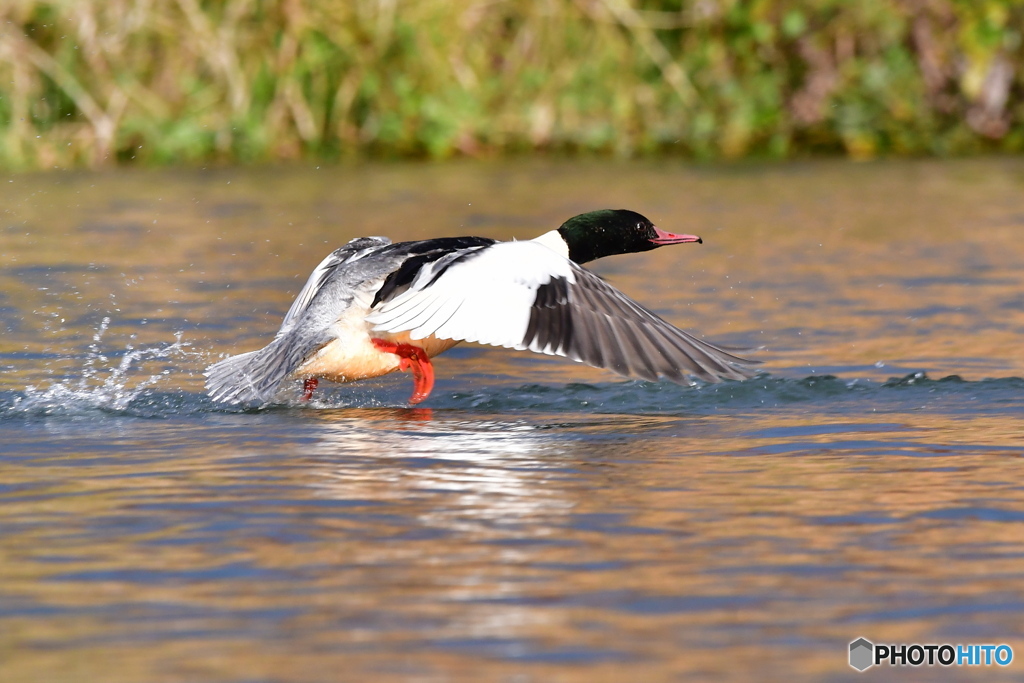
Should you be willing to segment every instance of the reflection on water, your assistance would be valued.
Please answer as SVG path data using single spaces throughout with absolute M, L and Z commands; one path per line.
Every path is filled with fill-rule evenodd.
M 1005 418 L 966 419 L 923 413 L 845 419 L 812 413 L 646 418 L 560 414 L 510 418 L 446 411 L 346 410 L 220 416 L 205 425 L 136 421 L 121 424 L 113 439 L 95 425 L 52 435 L 46 449 L 18 438 L 37 431 L 16 427 L 4 483 L 4 651 L 17 652 L 12 681 L 81 661 L 78 671 L 115 681 L 163 675 L 233 680 L 257 677 L 291 679 L 298 671 L 317 679 L 339 666 L 387 677 L 453 671 L 620 677 L 637 673 L 748 677 L 755 672 L 788 672 L 798 654 L 806 676 L 841 670 L 843 647 L 852 637 L 1007 641 L 1019 647 L 1022 497 L 1019 434 L 998 432 Z
M 1007 642 L 1022 656 L 1024 473 L 1021 273 L 1024 164 L 1002 160 L 939 164 L 820 165 L 694 170 L 665 165 L 466 165 L 16 177 L 0 186 L 7 213 L 0 229 L 0 431 L 0 676 L 4 681 L 73 680 L 634 680 L 639 679 L 852 680 L 845 646 L 859 635 L 878 642 Z M 601 274 L 675 321 L 728 343 L 765 345 L 766 375 L 747 382 L 694 388 L 626 381 L 579 365 L 493 349 L 458 347 L 438 361 L 439 384 L 427 407 L 407 410 L 408 376 L 327 390 L 313 405 L 222 411 L 201 396 L 201 369 L 216 356 L 263 344 L 321 253 L 359 233 L 411 237 L 468 232 L 524 238 L 595 204 L 643 209 L 666 228 L 703 234 L 705 247 L 607 260 Z M 1019 675 L 1010 670 L 916 672 L 916 679 Z
M 465 533 L 484 532 L 493 525 L 515 520 L 519 524 L 529 523 L 535 533 L 545 534 L 544 523 L 548 516 L 566 510 L 570 503 L 559 500 L 557 464 L 560 453 L 535 426 L 523 421 L 433 419 L 431 409 L 356 411 L 333 414 L 314 430 L 320 440 L 312 451 L 321 457 L 321 466 L 309 473 L 319 495 L 337 499 L 362 498 L 397 504 L 416 502 L 431 510 L 420 521 L 429 526 L 438 526 Z M 389 473 L 383 477 L 378 469 L 367 471 L 363 459 L 385 460 L 380 467 Z

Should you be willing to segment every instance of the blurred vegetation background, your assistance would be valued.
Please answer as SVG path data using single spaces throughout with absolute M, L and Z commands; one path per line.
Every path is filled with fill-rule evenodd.
M 90 166 L 114 163 L 239 162 L 300 158 L 489 156 L 538 150 L 630 156 L 668 154 L 695 158 L 784 157 L 812 154 L 881 155 L 944 155 L 1024 149 L 1024 0 L 259 0 L 3 0 L 0 9 L 0 165 L 9 169 Z

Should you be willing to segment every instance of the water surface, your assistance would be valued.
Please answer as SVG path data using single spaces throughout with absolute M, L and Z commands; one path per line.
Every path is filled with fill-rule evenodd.
M 1024 654 L 1024 357 L 1024 162 L 1016 160 L 858 164 L 833 163 L 695 168 L 675 164 L 517 163 L 48 174 L 0 178 L 0 676 L 4 681 L 649 680 L 855 680 L 845 658 L 849 641 L 1012 644 L 1017 660 L 1005 670 L 918 670 L 916 679 L 1019 678 Z M 608 259 L 593 269 L 677 325 L 726 344 L 759 347 L 765 373 L 747 382 L 691 387 L 632 381 L 570 362 L 484 347 L 460 346 L 437 360 L 438 383 L 431 400 L 410 410 L 408 375 L 325 389 L 312 403 L 245 412 L 216 406 L 203 396 L 201 371 L 211 361 L 267 342 L 311 269 L 333 248 L 356 236 L 382 234 L 397 240 L 472 233 L 504 239 L 533 237 L 574 214 L 602 206 L 638 209 L 667 230 L 701 234 L 706 243 Z

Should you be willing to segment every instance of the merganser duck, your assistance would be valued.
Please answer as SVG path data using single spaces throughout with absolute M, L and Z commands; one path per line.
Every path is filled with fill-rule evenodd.
M 627 376 L 656 381 L 661 377 L 679 383 L 691 383 L 690 376 L 713 382 L 752 377 L 755 363 L 679 330 L 580 265 L 604 256 L 646 251 L 672 244 L 703 243 L 700 237 L 662 231 L 641 214 L 627 210 L 599 210 L 575 216 L 556 229 L 528 241 L 501 242 L 484 237 L 448 237 L 392 244 L 386 237 L 358 237 L 329 255 L 318 265 L 288 311 L 274 339 L 263 349 L 230 357 L 207 368 L 207 391 L 214 400 L 234 404 L 272 402 L 287 380 L 303 380 L 303 398 L 310 399 L 320 378 L 347 383 L 407 369 L 414 374 L 414 390 L 409 403 L 420 403 L 430 395 L 435 377 L 430 359 L 464 341 L 566 357 Z

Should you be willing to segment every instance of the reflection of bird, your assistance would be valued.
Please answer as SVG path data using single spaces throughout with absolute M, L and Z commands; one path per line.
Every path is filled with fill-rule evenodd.
M 646 217 L 628 210 L 601 210 L 574 216 L 557 229 L 528 241 L 499 242 L 481 237 L 440 238 L 393 244 L 385 237 L 359 237 L 334 252 L 318 265 L 286 315 L 274 340 L 263 349 L 234 356 L 208 367 L 206 386 L 213 399 L 230 403 L 270 402 L 288 379 L 302 379 L 307 400 L 321 378 L 345 383 L 401 370 L 412 370 L 415 387 L 409 402 L 417 404 L 429 396 L 434 382 L 430 359 L 463 340 L 563 356 L 624 375 L 656 380 L 661 377 L 684 384 L 690 375 L 709 381 L 750 378 L 754 363 L 680 331 L 579 265 L 604 256 L 645 251 L 665 245 L 702 241 L 697 236 L 672 234 L 658 229 Z

